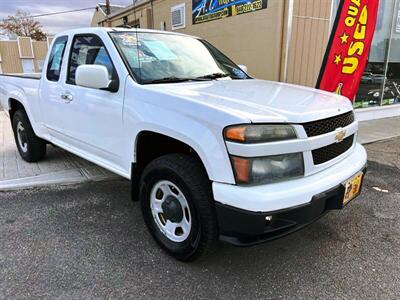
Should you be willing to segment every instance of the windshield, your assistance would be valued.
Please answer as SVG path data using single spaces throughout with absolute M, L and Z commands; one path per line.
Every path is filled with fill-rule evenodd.
M 153 83 L 212 80 L 223 78 L 228 79 L 247 79 L 249 78 L 237 65 L 206 41 L 186 36 L 160 33 L 137 32 L 112 32 L 110 34 L 118 49 L 137 81 L 142 84 Z

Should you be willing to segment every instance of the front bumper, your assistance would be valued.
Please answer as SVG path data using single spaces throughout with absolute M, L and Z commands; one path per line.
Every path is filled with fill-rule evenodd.
M 221 239 L 240 246 L 252 245 L 281 237 L 296 231 L 318 219 L 328 211 L 334 209 L 342 208 L 342 201 L 345 189 L 343 183 L 361 170 L 365 170 L 367 159 L 366 151 L 361 145 L 357 144 L 352 152 L 344 159 L 332 166 L 320 172 L 306 177 L 285 182 L 261 186 L 245 187 L 217 183 L 213 183 L 213 190 L 220 231 Z M 272 216 L 272 222 L 266 221 L 266 216 Z
M 342 203 L 345 191 L 345 187 L 341 184 L 334 188 L 314 196 L 308 204 L 277 211 L 260 213 L 243 210 L 217 203 L 216 209 L 219 225 L 220 235 L 220 239 L 237 246 L 249 246 L 258 244 L 273 240 L 285 236 L 301 229 L 317 220 L 329 211 L 344 208 Z M 366 167 L 362 171 L 366 174 Z
M 325 191 L 333 189 L 351 177 L 365 166 L 367 161 L 367 155 L 363 146 L 357 143 L 353 150 L 344 158 L 335 164 L 317 173 L 301 178 L 288 181 L 271 184 L 256 186 L 240 186 L 222 183 L 213 182 L 212 186 L 214 199 L 219 203 L 244 210 L 255 212 L 267 212 L 276 211 L 307 204 L 311 201 L 313 197 Z

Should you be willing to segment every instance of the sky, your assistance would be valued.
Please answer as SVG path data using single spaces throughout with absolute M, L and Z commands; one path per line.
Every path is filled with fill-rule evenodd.
M 104 3 L 104 0 L 97 1 L 95 0 L 0 0 L 0 20 L 6 18 L 10 15 L 14 15 L 18 9 L 26 11 L 33 15 L 49 13 L 84 8 L 95 7 L 97 3 Z M 90 22 L 95 9 L 84 11 L 36 18 L 43 26 L 45 33 L 54 34 L 64 30 L 90 26 Z M 133 0 L 110 0 L 111 4 L 121 5 L 126 6 L 131 4 Z

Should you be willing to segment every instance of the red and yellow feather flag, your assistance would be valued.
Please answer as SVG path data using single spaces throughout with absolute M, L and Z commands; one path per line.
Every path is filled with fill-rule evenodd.
M 353 102 L 359 87 L 360 81 L 366 65 L 376 25 L 379 5 L 379 0 L 341 0 L 336 18 L 317 83 L 317 88 L 345 96 Z

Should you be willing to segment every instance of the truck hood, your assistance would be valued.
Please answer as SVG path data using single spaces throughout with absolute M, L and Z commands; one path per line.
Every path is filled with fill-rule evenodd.
M 305 87 L 269 81 L 268 80 L 222 80 L 202 82 L 191 82 L 171 84 L 161 84 L 148 86 L 149 88 L 154 89 L 160 92 L 185 99 L 191 101 L 199 102 L 248 120 L 255 123 L 264 122 L 279 122 L 302 123 L 329 117 L 352 110 L 351 102 L 347 98 L 323 91 Z

